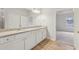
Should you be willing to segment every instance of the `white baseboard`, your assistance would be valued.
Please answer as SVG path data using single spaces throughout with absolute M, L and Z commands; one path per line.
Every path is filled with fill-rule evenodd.
M 56 41 L 56 39 L 54 38 L 47 37 L 47 39 L 51 39 L 52 41 Z

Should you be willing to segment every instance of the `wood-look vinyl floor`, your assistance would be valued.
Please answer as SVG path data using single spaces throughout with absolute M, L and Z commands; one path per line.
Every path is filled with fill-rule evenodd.
M 74 47 L 73 46 L 63 42 L 57 41 L 55 41 L 55 42 L 49 39 L 45 39 L 45 40 L 41 42 L 31 50 L 74 50 Z

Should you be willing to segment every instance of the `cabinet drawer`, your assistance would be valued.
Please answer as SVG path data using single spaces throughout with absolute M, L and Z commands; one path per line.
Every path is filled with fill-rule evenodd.
M 16 35 L 11 35 L 13 36 L 9 36 L 7 41 L 10 42 L 18 40 L 19 39 L 15 39 L 17 38 Z
M 0 38 L 0 50 L 24 50 L 24 40 L 20 39 L 18 39 L 16 35 L 13 35 L 11 36 Z
M 17 40 L 15 38 L 15 36 L 10 36 L 6 37 L 0 38 L 0 44 L 5 44 L 9 42 Z
M 8 37 L 4 37 L 6 38 L 0 38 L 0 44 L 3 44 L 8 42 Z
M 19 33 L 21 34 L 16 34 L 15 37 L 15 39 L 24 39 L 28 36 L 26 34 L 28 33 Z
M 0 46 L 0 50 L 24 50 L 24 41 L 22 40 L 18 40 L 16 41 L 12 41 L 5 44 L 1 44 Z

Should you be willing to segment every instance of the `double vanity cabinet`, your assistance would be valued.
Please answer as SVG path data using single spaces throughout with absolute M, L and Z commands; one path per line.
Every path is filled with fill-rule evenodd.
M 0 50 L 29 50 L 36 46 L 37 44 L 44 40 L 47 36 L 47 32 L 45 27 L 37 27 L 39 28 L 35 28 L 25 29 L 17 30 L 11 33 L 12 32 L 7 31 L 8 34 L 4 35 L 6 34 L 3 32 L 2 34 L 4 34 L 3 36 L 0 36 Z M 0 34 L 1 35 L 1 33 Z

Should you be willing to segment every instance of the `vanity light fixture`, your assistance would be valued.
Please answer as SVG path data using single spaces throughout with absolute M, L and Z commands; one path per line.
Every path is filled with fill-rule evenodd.
M 39 14 L 40 13 L 40 9 L 38 8 L 32 8 L 32 12 L 35 13 Z
M 26 8 L 26 10 L 28 10 L 32 12 L 33 13 L 40 14 L 40 8 Z

